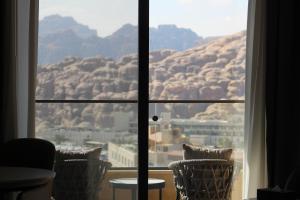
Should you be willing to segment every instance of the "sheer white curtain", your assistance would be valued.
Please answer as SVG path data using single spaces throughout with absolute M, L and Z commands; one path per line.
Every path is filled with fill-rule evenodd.
M 34 136 L 34 109 L 35 79 L 35 75 L 37 48 L 37 40 L 38 6 L 38 0 L 17 0 L 17 76 L 17 111 L 18 115 L 17 119 L 18 127 L 18 138 L 30 137 Z
M 244 172 L 243 198 L 252 198 L 256 197 L 257 188 L 262 188 L 267 186 L 266 145 L 265 116 L 265 59 L 265 4 L 265 0 L 249 0 L 249 2 L 247 36 L 246 68 L 246 81 L 245 104 L 245 139 Z

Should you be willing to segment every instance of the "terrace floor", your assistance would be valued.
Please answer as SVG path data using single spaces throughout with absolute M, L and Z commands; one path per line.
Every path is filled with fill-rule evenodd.
M 100 193 L 101 200 L 112 200 L 112 188 L 109 183 L 109 179 L 122 178 L 137 177 L 137 170 L 109 170 L 102 184 L 102 189 Z M 168 170 L 149 170 L 149 178 L 155 178 L 164 179 L 166 182 L 165 188 L 163 190 L 163 199 L 168 200 L 176 200 L 176 195 L 175 188 L 173 182 L 173 178 L 172 171 Z M 242 173 L 240 173 L 234 181 L 233 185 L 232 194 L 232 200 L 242 200 Z M 124 190 L 116 189 L 116 200 L 127 200 L 131 199 L 131 190 Z M 159 195 L 158 191 L 154 190 L 149 190 L 149 200 L 154 200 L 159 199 L 158 195 Z

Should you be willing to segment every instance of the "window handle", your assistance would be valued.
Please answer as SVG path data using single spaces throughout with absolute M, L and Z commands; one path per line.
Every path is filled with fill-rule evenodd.
M 152 118 L 153 121 L 158 121 L 158 116 L 154 115 Z

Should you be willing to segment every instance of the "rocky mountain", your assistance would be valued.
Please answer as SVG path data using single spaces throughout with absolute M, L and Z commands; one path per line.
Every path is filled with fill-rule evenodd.
M 73 19 L 73 18 L 68 16 L 64 17 L 63 17 L 59 15 L 49 15 L 51 16 L 47 16 L 40 21 L 39 24 L 39 36 L 44 37 L 50 34 L 53 34 L 70 30 L 74 31 L 74 32 L 78 37 L 83 38 L 88 38 L 93 36 L 97 36 L 97 31 L 93 29 L 90 29 L 88 26 L 80 24 Z
M 52 15 L 41 20 L 39 24 L 39 58 L 38 63 L 41 64 L 57 63 L 62 61 L 66 56 L 90 57 L 99 55 L 116 59 L 128 54 L 137 53 L 138 43 L 138 27 L 130 24 L 126 24 L 109 36 L 105 37 L 98 37 L 96 31 L 91 29 L 87 26 L 81 24 L 77 22 L 71 17 L 64 17 L 57 15 Z M 206 41 L 191 30 L 183 28 L 179 28 L 174 25 L 162 25 L 157 28 L 150 28 L 150 51 L 162 49 L 172 49 L 180 51 L 185 50 Z
M 184 51 L 178 51 L 167 49 L 151 52 L 149 70 L 150 76 L 149 91 L 151 99 L 173 100 L 188 99 L 216 100 L 223 99 L 244 99 L 245 75 L 245 62 L 246 38 L 245 31 L 231 35 L 222 37 L 209 42 Z M 39 65 L 37 73 L 36 99 L 114 99 L 133 100 L 137 99 L 138 78 L 137 69 L 138 62 L 136 54 L 130 54 L 117 59 L 100 56 L 83 58 L 77 57 L 68 57 L 56 64 Z M 135 104 L 37 104 L 37 127 L 67 127 L 100 128 L 113 126 L 114 112 L 122 112 L 131 113 L 131 120 L 136 120 L 137 113 Z M 212 119 L 243 120 L 243 104 L 177 104 L 157 104 L 156 109 L 150 104 L 150 114 L 156 114 L 162 112 L 172 112 L 172 117 L 179 118 Z M 69 32 L 70 38 L 74 32 Z
M 198 36 L 197 34 L 190 29 L 179 28 L 175 25 L 159 25 L 158 28 L 150 28 L 149 32 L 150 44 L 149 42 L 150 50 L 151 51 L 153 51 L 163 49 L 173 49 L 178 51 L 182 51 L 193 47 L 198 43 L 198 44 L 203 41 L 203 38 Z

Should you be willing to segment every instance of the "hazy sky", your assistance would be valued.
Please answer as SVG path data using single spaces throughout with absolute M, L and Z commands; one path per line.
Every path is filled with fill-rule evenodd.
M 190 28 L 201 36 L 208 36 L 223 35 L 245 30 L 247 21 L 247 8 L 248 0 L 150 0 L 150 27 L 156 27 L 160 24 L 175 24 L 179 27 Z M 137 24 L 138 6 L 137 0 L 40 0 L 40 19 L 48 15 L 57 14 L 64 16 L 72 16 L 79 22 L 97 30 L 99 36 L 105 36 L 110 34 L 126 23 Z

